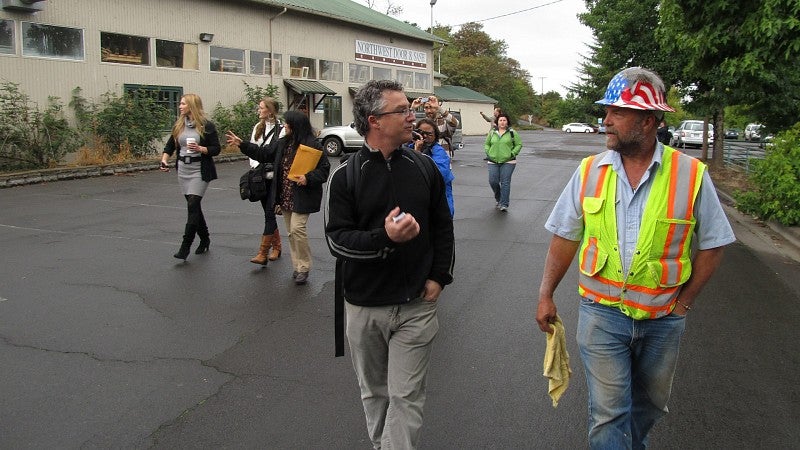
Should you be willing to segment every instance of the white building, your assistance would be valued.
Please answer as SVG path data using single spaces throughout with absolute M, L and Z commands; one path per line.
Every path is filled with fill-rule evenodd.
M 279 100 L 285 109 L 299 109 L 309 104 L 312 124 L 318 128 L 352 121 L 352 92 L 368 79 L 396 79 L 404 85 L 410 97 L 430 95 L 434 89 L 434 49 L 443 44 L 442 39 L 350 0 L 127 0 L 0 0 L 0 81 L 15 82 L 34 101 L 43 106 L 51 95 L 68 104 L 74 88 L 80 87 L 82 97 L 98 101 L 102 94 L 144 88 L 157 91 L 159 100 L 174 111 L 183 93 L 200 94 L 208 113 L 219 103 L 229 105 L 242 99 L 245 86 L 279 86 Z

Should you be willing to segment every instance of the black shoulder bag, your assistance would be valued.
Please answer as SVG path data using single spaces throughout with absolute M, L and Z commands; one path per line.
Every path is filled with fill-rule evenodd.
M 240 196 L 242 200 L 248 200 L 252 202 L 260 201 L 267 198 L 269 194 L 269 185 L 274 175 L 274 166 L 273 162 L 263 162 L 254 168 L 251 168 L 240 177 Z M 261 147 L 267 145 L 268 138 L 275 133 L 279 128 L 278 122 L 269 133 L 265 135 L 262 141 Z

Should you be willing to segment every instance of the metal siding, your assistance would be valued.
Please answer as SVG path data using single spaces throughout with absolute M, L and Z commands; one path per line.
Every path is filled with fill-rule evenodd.
M 0 18 L 16 20 L 16 38 L 19 55 L 21 51 L 19 31 L 21 20 L 84 29 L 85 61 L 75 61 L 0 55 L 0 78 L 21 84 L 20 88 L 36 102 L 43 105 L 51 95 L 59 97 L 67 104 L 75 87 L 81 87 L 83 98 L 99 100 L 101 95 L 109 91 L 121 93 L 123 84 L 141 84 L 182 86 L 185 93 L 193 92 L 201 95 L 206 110 L 211 112 L 217 103 L 228 105 L 243 98 L 244 82 L 256 86 L 267 86 L 271 77 L 209 72 L 209 44 L 199 42 L 199 33 L 206 32 L 215 34 L 211 45 L 269 52 L 269 19 L 280 11 L 248 3 L 220 2 L 208 0 L 140 0 L 135 2 L 115 0 L 61 0 L 47 2 L 44 11 L 31 15 L 0 10 Z M 433 55 L 429 43 L 323 17 L 301 14 L 290 11 L 273 21 L 273 52 L 281 54 L 284 75 L 288 76 L 289 55 L 343 62 L 344 82 L 321 81 L 342 97 L 343 124 L 352 120 L 352 97 L 348 90 L 351 84 L 347 82 L 347 64 L 355 61 L 355 39 L 428 52 L 429 71 L 432 75 Z M 102 31 L 153 38 L 150 42 L 151 66 L 138 66 L 100 62 L 100 35 Z M 155 38 L 199 44 L 199 70 L 156 68 L 155 63 Z M 275 76 L 271 83 L 279 87 L 279 100 L 287 105 L 287 93 L 281 77 Z M 313 113 L 312 125 L 322 128 L 323 114 Z

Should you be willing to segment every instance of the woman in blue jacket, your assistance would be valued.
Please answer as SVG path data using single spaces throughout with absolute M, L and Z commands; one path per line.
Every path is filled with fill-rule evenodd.
M 454 215 L 454 204 L 452 182 L 454 179 L 454 175 L 451 169 L 451 163 L 447 151 L 439 144 L 440 134 L 438 128 L 433 120 L 427 118 L 423 118 L 418 121 L 415 126 L 415 133 L 419 134 L 419 139 L 416 138 L 409 146 L 415 150 L 431 157 L 436 164 L 445 182 L 445 192 L 447 201 L 450 211 L 451 219 Z
M 508 210 L 510 197 L 510 187 L 512 175 L 516 165 L 516 157 L 522 149 L 522 142 L 519 136 L 510 126 L 510 117 L 505 113 L 501 113 L 497 118 L 497 128 L 490 131 L 484 143 L 484 148 L 486 152 L 490 187 L 492 188 L 496 202 L 496 208 L 504 212 Z

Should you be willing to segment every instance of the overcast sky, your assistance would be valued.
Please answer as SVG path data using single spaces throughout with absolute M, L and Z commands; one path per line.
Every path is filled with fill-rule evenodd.
M 567 90 L 563 87 L 578 81 L 577 69 L 582 55 L 588 54 L 587 44 L 592 42 L 591 30 L 579 22 L 576 16 L 579 12 L 586 12 L 584 0 L 438 0 L 433 7 L 433 19 L 435 24 L 456 26 L 472 21 L 478 21 L 484 26 L 483 30 L 495 40 L 503 40 L 508 45 L 506 56 L 517 60 L 531 74 L 531 83 L 538 94 L 542 89 L 542 82 L 545 92 L 556 91 L 565 96 Z M 394 17 L 416 24 L 425 30 L 431 25 L 431 11 L 430 0 L 393 0 L 393 3 L 403 7 L 402 13 Z M 375 9 L 385 13 L 386 0 L 376 0 Z M 504 16 L 493 19 L 482 21 L 496 16 Z

